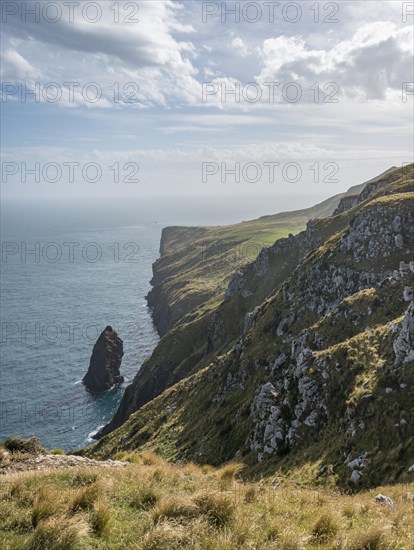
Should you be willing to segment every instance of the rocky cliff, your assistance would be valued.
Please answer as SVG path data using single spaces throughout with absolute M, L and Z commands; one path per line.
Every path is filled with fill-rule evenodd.
M 133 412 L 183 378 L 207 366 L 216 354 L 223 353 L 240 337 L 245 327 L 245 317 L 273 290 L 287 277 L 298 262 L 319 240 L 323 240 L 327 231 L 321 225 L 320 230 L 314 230 L 315 222 L 309 224 L 307 230 L 296 240 L 293 234 L 305 228 L 310 219 L 332 214 L 344 194 L 340 194 L 308 209 L 269 216 L 231 226 L 202 228 L 172 227 L 163 229 L 160 247 L 161 257 L 153 264 L 153 289 L 148 296 L 148 302 L 153 311 L 154 321 L 162 338 L 151 356 L 142 366 L 131 385 L 127 387 L 119 407 L 112 421 L 93 437 L 99 438 L 122 425 Z M 241 299 L 236 295 L 232 299 L 230 285 L 235 273 L 251 264 L 254 292 L 250 291 Z M 269 255 L 263 267 L 258 267 L 264 253 Z M 269 252 L 260 253 L 270 246 Z
M 366 485 L 404 478 L 414 456 L 414 361 L 413 338 L 414 236 L 414 181 L 412 165 L 388 174 L 358 198 L 352 207 L 332 216 L 310 222 L 304 232 L 280 240 L 263 250 L 254 261 L 241 267 L 230 280 L 224 298 L 216 308 L 208 332 L 213 349 L 220 333 L 233 323 L 238 334 L 228 346 L 214 352 L 202 366 L 175 383 L 155 398 L 140 407 L 121 428 L 108 435 L 86 452 L 91 455 L 108 456 L 119 449 L 151 448 L 171 459 L 219 464 L 235 457 L 249 464 L 252 472 L 306 471 L 309 476 L 322 479 L 332 476 L 333 482 Z M 159 375 L 158 369 L 152 365 L 153 377 Z
M 123 343 L 116 332 L 111 326 L 107 326 L 98 338 L 94 346 L 87 373 L 84 377 L 83 382 L 89 391 L 93 393 L 100 393 L 108 390 L 116 384 L 120 383 L 124 380 L 120 373 L 120 368 L 123 355 Z

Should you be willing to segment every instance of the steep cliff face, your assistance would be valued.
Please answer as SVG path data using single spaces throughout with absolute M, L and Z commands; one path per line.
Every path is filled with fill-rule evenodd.
M 107 456 L 119 449 L 151 448 L 174 460 L 193 460 L 218 464 L 235 457 L 249 464 L 252 472 L 307 470 L 314 477 L 332 476 L 337 483 L 367 485 L 402 479 L 414 457 L 414 360 L 413 337 L 414 247 L 414 182 L 411 168 L 409 177 L 397 170 L 385 185 L 378 187 L 364 200 L 338 215 L 310 223 L 305 232 L 279 241 L 262 252 L 254 262 L 240 269 L 229 284 L 225 299 L 216 310 L 215 331 L 222 331 L 230 311 L 240 327 L 240 337 L 202 368 L 178 382 L 135 412 L 122 427 L 106 437 L 88 451 L 92 455 Z
M 120 368 L 123 355 L 123 343 L 116 332 L 108 325 L 101 334 L 94 346 L 87 374 L 84 376 L 83 381 L 88 390 L 94 393 L 100 393 L 108 390 L 116 384 L 120 383 L 125 379 L 120 374 Z
M 321 226 L 320 231 L 314 228 L 316 222 L 309 222 L 307 230 L 295 238 L 291 232 L 305 226 L 312 214 L 321 215 L 334 210 L 342 194 L 312 208 L 296 212 L 263 217 L 258 220 L 221 228 L 198 228 L 172 227 L 163 229 L 160 249 L 161 257 L 154 265 L 153 289 L 148 296 L 149 305 L 153 307 L 153 316 L 159 332 L 163 336 L 150 358 L 142 365 L 133 382 L 126 390 L 119 407 L 112 421 L 93 437 L 99 438 L 122 425 L 133 412 L 180 380 L 207 366 L 216 354 L 223 353 L 238 339 L 245 329 L 245 317 L 272 291 L 285 280 L 303 256 L 325 237 L 332 229 Z M 228 288 L 238 268 L 243 269 L 254 290 L 241 297 Z M 273 243 L 277 237 L 288 234 L 289 238 L 281 238 L 266 251 L 261 251 L 265 242 Z M 265 257 L 263 266 L 260 260 Z
M 225 353 L 244 332 L 254 311 L 270 293 L 274 292 L 290 275 L 305 255 L 345 227 L 354 211 L 347 211 L 342 214 L 308 221 L 306 230 L 296 235 L 278 239 L 269 247 L 251 247 L 252 243 L 259 243 L 266 236 L 274 242 L 274 234 L 286 233 L 296 224 L 305 223 L 311 213 L 318 215 L 333 212 L 342 196 L 338 196 L 308 210 L 263 217 L 257 220 L 223 228 L 172 228 L 164 230 L 161 246 L 162 257 L 154 265 L 154 290 L 150 300 L 159 299 L 159 305 L 154 317 L 165 315 L 166 325 L 163 330 L 174 321 L 174 326 L 165 334 L 151 356 L 144 364 L 127 390 L 113 419 L 96 435 L 97 439 L 121 426 L 130 415 L 146 403 L 180 380 L 207 366 L 216 355 Z M 392 177 L 388 172 L 372 181 L 380 186 L 384 194 L 391 178 L 393 187 L 404 185 L 401 173 L 397 170 Z M 244 250 L 249 250 L 253 257 L 240 253 L 240 247 Z M 356 206 L 356 211 L 363 206 L 363 202 Z

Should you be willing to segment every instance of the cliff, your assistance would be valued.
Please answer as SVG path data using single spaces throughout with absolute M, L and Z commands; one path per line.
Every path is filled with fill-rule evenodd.
M 306 231 L 279 241 L 261 251 L 256 260 L 241 267 L 231 278 L 224 298 L 213 311 L 204 350 L 213 349 L 212 356 L 182 377 L 164 379 L 170 387 L 145 404 L 120 427 L 85 452 L 89 455 L 106 457 L 119 450 L 143 448 L 155 450 L 172 460 L 188 460 L 218 464 L 236 458 L 248 464 L 252 473 L 307 471 L 309 476 L 323 480 L 330 475 L 335 483 L 367 485 L 400 479 L 413 460 L 414 452 L 413 360 L 412 309 L 414 258 L 414 194 L 413 165 L 386 175 L 382 185 L 371 186 L 353 207 L 338 214 L 309 222 Z M 219 350 L 217 337 L 234 325 L 236 337 Z M 180 323 L 169 332 L 178 337 L 183 328 Z M 152 366 L 153 376 L 168 371 Z
M 310 219 L 332 214 L 344 194 L 340 194 L 310 208 L 298 211 L 281 213 L 229 226 L 207 227 L 168 227 L 163 230 L 160 247 L 161 256 L 153 266 L 153 288 L 148 296 L 148 302 L 153 310 L 153 319 L 162 338 L 149 359 L 145 361 L 131 385 L 127 387 L 113 420 L 93 437 L 99 438 L 121 426 L 131 414 L 163 391 L 183 378 L 208 365 L 214 356 L 225 351 L 243 332 L 245 315 L 260 303 L 291 271 L 314 244 L 311 228 L 296 241 L 293 234 L 303 230 Z M 259 275 L 260 283 L 255 291 L 241 301 L 237 298 L 223 301 L 235 272 L 254 261 L 263 249 L 273 245 L 276 240 L 279 244 L 271 255 L 268 271 L 262 273 L 253 263 L 253 275 Z M 317 238 L 323 239 L 324 230 Z

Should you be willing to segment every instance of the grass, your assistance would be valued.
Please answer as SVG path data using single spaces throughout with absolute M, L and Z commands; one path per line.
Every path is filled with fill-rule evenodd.
M 313 550 L 412 550 L 414 543 L 413 502 L 414 484 L 388 486 L 352 495 L 334 489 L 306 486 L 299 488 L 284 478 L 276 490 L 270 480 L 244 482 L 239 478 L 240 465 L 231 464 L 218 469 L 190 464 L 172 465 L 157 457 L 156 463 L 132 462 L 122 469 L 77 469 L 4 475 L 0 493 L 0 546 L 5 549 L 40 550 L 83 550 L 95 548 L 107 549 L 162 550 L 276 549 Z M 389 496 L 398 504 L 395 509 L 376 503 L 375 495 L 380 492 Z M 223 488 L 223 476 L 231 480 L 231 484 Z

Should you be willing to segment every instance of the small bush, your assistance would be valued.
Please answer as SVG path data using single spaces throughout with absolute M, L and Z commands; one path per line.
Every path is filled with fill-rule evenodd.
M 218 528 L 230 525 L 233 520 L 235 511 L 235 507 L 232 501 L 227 497 L 219 493 L 210 493 L 195 498 L 195 501 L 202 513 L 206 515 L 211 524 Z
M 11 484 L 9 491 L 10 498 L 15 501 L 21 506 L 32 506 L 35 500 L 36 495 L 31 487 L 30 479 L 27 476 L 16 478 L 16 480 Z
M 28 545 L 28 550 L 74 550 L 78 548 L 83 538 L 88 535 L 89 529 L 85 521 L 79 518 L 74 518 L 70 519 L 61 517 L 62 518 L 53 518 L 40 522 L 35 531 Z
M 155 468 L 152 475 L 153 480 L 158 483 L 162 481 L 165 476 L 165 470 L 161 468 Z
M 348 541 L 346 547 L 345 545 L 346 550 L 382 550 L 387 547 L 385 543 L 384 535 L 383 531 L 379 528 L 374 527 L 367 530 L 368 531 L 363 531 L 358 534 L 353 536 L 350 541 Z
M 121 461 L 127 456 L 127 453 L 124 451 L 118 451 L 112 456 L 112 460 Z
M 5 448 L 12 453 L 19 453 L 35 455 L 44 454 L 47 452 L 41 444 L 39 439 L 33 436 L 28 439 L 23 439 L 16 436 L 12 436 L 6 440 L 3 444 L 4 448 Z
M 142 463 L 145 465 L 158 465 L 163 463 L 164 462 L 162 458 L 156 454 L 152 452 L 146 451 L 141 454 L 142 459 Z
M 151 452 L 147 451 L 142 453 L 132 452 L 127 453 L 125 452 L 117 452 L 113 457 L 114 459 L 119 460 L 126 462 L 138 464 L 142 464 L 148 466 L 153 465 L 157 465 L 163 463 L 163 460 L 159 456 Z
M 265 540 L 270 541 L 279 541 L 279 540 L 281 536 L 281 532 L 280 525 L 276 523 L 273 523 L 266 528 L 265 535 Z
M 65 451 L 64 450 L 59 448 L 60 449 L 53 449 L 49 451 L 49 454 L 54 455 L 65 455 Z
M 335 521 L 330 514 L 323 514 L 318 520 L 315 525 L 312 531 L 312 537 L 316 542 L 321 543 L 325 543 L 331 540 L 335 536 L 338 531 L 338 527 Z

